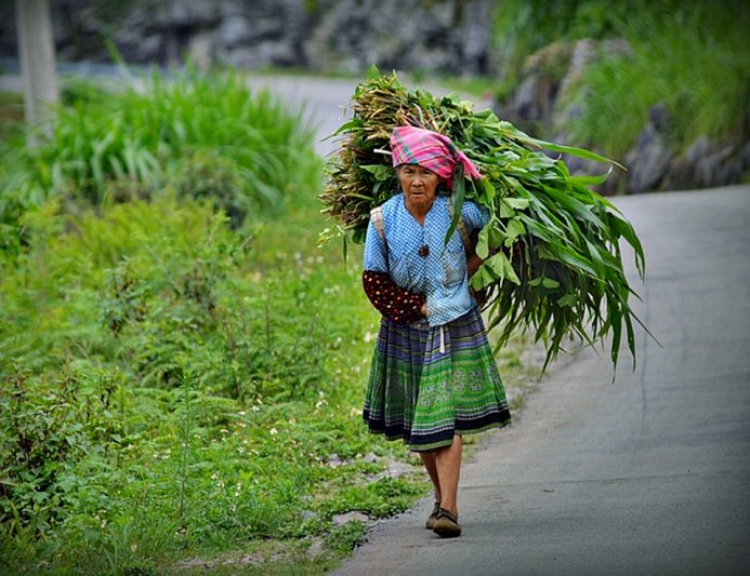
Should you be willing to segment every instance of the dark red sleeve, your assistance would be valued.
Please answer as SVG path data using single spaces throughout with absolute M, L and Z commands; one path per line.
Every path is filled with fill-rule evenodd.
M 364 270 L 363 275 L 363 284 L 365 293 L 375 308 L 384 316 L 398 323 L 408 323 L 415 322 L 423 318 L 421 309 L 427 298 L 421 294 L 416 294 L 402 288 L 395 284 L 387 273 Z

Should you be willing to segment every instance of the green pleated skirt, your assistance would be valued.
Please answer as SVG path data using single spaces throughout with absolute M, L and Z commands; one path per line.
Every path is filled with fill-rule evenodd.
M 390 440 L 402 439 L 413 451 L 428 451 L 451 445 L 454 436 L 479 432 L 508 424 L 511 417 L 504 389 L 489 345 L 483 320 L 477 309 L 441 327 L 399 324 L 383 317 L 372 362 L 362 416 L 372 432 L 384 434 Z

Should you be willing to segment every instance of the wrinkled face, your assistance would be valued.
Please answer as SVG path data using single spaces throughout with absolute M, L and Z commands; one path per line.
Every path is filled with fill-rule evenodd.
M 436 192 L 440 179 L 438 175 L 431 171 L 418 165 L 412 164 L 404 164 L 399 167 L 397 172 L 399 181 L 407 201 L 409 205 L 419 209 L 429 209 L 434 201 L 436 196 Z

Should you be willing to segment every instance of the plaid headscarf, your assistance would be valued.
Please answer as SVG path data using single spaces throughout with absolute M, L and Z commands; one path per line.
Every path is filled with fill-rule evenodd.
M 431 131 L 410 126 L 402 126 L 394 128 L 390 140 L 394 167 L 403 164 L 417 164 L 435 173 L 442 178 L 447 180 L 448 186 L 452 186 L 452 176 L 458 162 L 463 165 L 465 175 L 478 179 L 482 177 L 475 166 L 467 156 L 454 145 L 448 137 Z

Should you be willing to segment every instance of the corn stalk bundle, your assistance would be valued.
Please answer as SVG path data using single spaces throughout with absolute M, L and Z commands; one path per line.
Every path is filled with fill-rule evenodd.
M 469 103 L 459 101 L 455 96 L 434 97 L 424 90 L 409 91 L 393 76 L 373 72 L 356 89 L 352 102 L 353 117 L 334 134 L 342 139 L 339 151 L 328 161 L 326 186 L 319 198 L 325 206 L 323 211 L 336 220 L 340 232 L 355 242 L 364 241 L 370 210 L 401 190 L 391 163 L 389 138 L 396 125 L 413 125 L 447 135 L 475 164 L 485 178 L 475 181 L 457 172 L 452 190 L 443 191 L 451 195 L 456 214 L 448 238 L 456 225 L 462 203 L 469 199 L 489 209 L 490 222 L 478 235 L 476 251 L 485 261 L 471 279 L 471 286 L 486 295 L 485 309 L 489 329 L 498 328 L 498 349 L 519 331 L 533 331 L 535 341 L 544 341 L 547 349 L 545 368 L 563 347 L 565 337 L 577 337 L 591 344 L 611 333 L 610 356 L 616 367 L 623 334 L 635 361 L 634 321 L 641 323 L 628 304 L 629 295 L 638 296 L 630 286 L 623 269 L 620 239 L 632 246 L 637 271 L 643 278 L 645 262 L 643 248 L 632 226 L 612 203 L 588 187 L 603 182 L 607 176 L 572 176 L 563 160 L 544 153 L 569 154 L 610 164 L 614 163 L 590 151 L 536 140 L 488 110 L 475 112 Z

